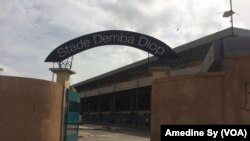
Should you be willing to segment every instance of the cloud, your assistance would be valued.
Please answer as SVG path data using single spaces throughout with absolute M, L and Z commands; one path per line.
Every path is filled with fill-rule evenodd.
M 1 1 L 0 10 L 0 63 L 14 72 L 12 74 L 49 80 L 51 80 L 51 73 L 47 69 L 53 65 L 49 63 L 43 63 L 46 56 L 55 48 L 65 42 L 77 37 L 94 32 L 113 29 L 128 30 L 150 35 L 161 40 L 173 48 L 180 45 L 226 28 L 230 26 L 229 19 L 222 19 L 222 13 L 230 8 L 227 0 L 212 0 L 208 1 L 188 0 L 129 0 L 125 1 L 119 0 L 84 0 L 57 0 L 49 1 L 42 0 L 38 1 L 22 0 L 15 0 L 7 1 Z M 78 82 L 139 60 L 147 57 L 147 53 L 141 51 L 133 48 L 117 46 L 105 46 L 83 52 L 75 56 L 73 68 L 77 73 L 72 79 L 72 83 Z M 235 25 L 240 27 L 249 28 L 250 22 L 248 15 L 250 2 L 243 0 L 233 1 L 235 11 L 240 14 L 235 16 Z
M 147 53 L 144 52 L 138 49 L 132 48 L 130 47 L 118 46 L 112 45 L 114 46 L 104 46 L 91 49 L 74 56 L 73 67 L 72 69 L 76 71 L 77 74 L 73 75 L 72 76 L 71 82 L 74 83 L 82 81 L 86 79 L 94 77 L 113 70 L 118 68 L 132 63 L 138 61 L 147 57 Z
M 21 72 L 18 72 L 18 71 L 11 68 L 5 66 L 1 64 L 0 65 L 0 75 L 15 76 L 23 76 L 19 73 Z

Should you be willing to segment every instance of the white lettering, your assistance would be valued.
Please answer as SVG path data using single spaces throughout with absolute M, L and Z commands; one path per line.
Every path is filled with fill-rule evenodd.
M 235 129 L 223 129 L 225 134 L 225 136 L 230 136 L 228 135 L 233 136 L 244 136 L 243 130 L 241 129 L 239 129 L 239 131 Z
M 130 36 L 129 38 L 128 36 L 128 43 L 130 44 L 134 44 L 134 37 Z
M 67 53 L 64 49 L 65 48 L 60 48 L 57 50 L 57 54 L 58 53 L 60 57 L 64 57 Z
M 128 42 L 128 37 L 123 35 L 122 33 L 121 35 L 120 42 L 124 43 Z
M 86 39 L 87 40 L 83 40 L 81 39 L 80 41 L 76 43 L 76 45 L 77 49 L 81 49 L 85 47 L 89 47 L 90 43 L 90 40 Z
M 213 136 L 211 137 L 216 138 L 218 134 L 218 131 L 213 131 L 212 129 L 208 129 L 207 132 L 207 136 Z
M 83 47 L 83 43 L 81 39 L 80 41 L 76 43 L 77 50 L 78 49 L 82 49 Z
M 65 49 L 69 55 L 70 51 L 70 50 L 68 46 L 65 46 Z
M 149 52 L 150 52 L 152 53 L 152 51 L 154 55 L 160 55 L 164 54 L 165 50 L 164 48 L 157 45 L 158 44 L 151 41 L 151 40 L 143 36 L 141 36 L 138 43 L 138 46 L 147 48 Z
M 156 43 L 152 43 L 149 45 L 149 49 L 153 51 L 157 50 L 158 47 Z
M 238 136 L 244 136 L 243 130 L 241 129 L 240 129 L 237 135 Z
M 109 42 L 109 37 L 107 36 L 103 36 L 102 38 L 102 42 L 107 43 Z
M 62 47 L 57 50 L 57 55 L 58 53 L 60 57 L 65 57 L 67 55 L 77 52 L 79 50 L 83 49 L 85 47 L 89 47 L 90 43 L 90 41 L 88 40 L 81 40 L 75 44 L 71 44 L 70 46 L 66 46 Z
M 134 37 L 132 36 L 128 36 L 124 35 L 121 33 L 122 34 L 108 35 L 95 35 L 93 36 L 94 42 L 94 44 L 102 44 L 102 43 L 106 44 L 111 43 L 115 43 L 120 44 L 118 43 L 129 44 L 134 44 Z
M 67 53 L 74 52 L 77 50 L 77 49 L 75 45 L 73 44 L 74 45 L 70 45 L 70 52 Z
M 162 55 L 165 51 L 165 49 L 159 46 L 156 51 L 155 54 L 157 54 Z
M 120 42 L 120 36 L 118 35 L 110 35 L 109 38 L 109 42 Z M 122 35 L 122 34 L 121 33 L 121 35 Z
M 171 136 L 171 132 L 170 129 L 167 129 L 166 133 L 165 131 L 165 136 Z
M 165 136 L 204 136 L 204 132 L 202 131 L 194 131 L 193 129 L 189 129 L 185 131 L 172 131 L 169 129 L 167 129 L 165 133 Z
M 84 40 L 83 44 L 84 46 L 85 47 L 89 47 L 90 45 L 90 40 Z
M 148 39 L 144 37 L 141 36 L 138 43 L 138 46 L 142 46 L 143 47 L 147 45 L 148 41 Z
M 93 46 L 96 46 L 106 44 L 114 44 L 131 45 L 138 48 L 146 51 L 153 54 L 154 55 L 162 55 L 166 52 L 165 48 L 158 45 L 157 42 L 152 41 L 151 38 L 144 36 L 138 36 L 139 40 L 136 40 L 136 44 L 135 42 L 135 38 L 133 35 L 131 36 L 121 33 L 119 34 L 106 35 L 96 34 L 92 36 L 93 40 L 93 43 L 88 40 L 89 39 L 82 40 L 84 39 L 80 39 L 72 44 L 68 44 L 67 46 L 61 47 L 57 49 L 57 53 L 59 56 L 60 57 L 65 57 L 69 55 L 73 54 L 80 51 L 80 50 L 84 50 L 84 48 L 91 47 L 91 43 L 94 44 Z
M 102 43 L 102 39 L 101 35 L 94 35 L 94 42 L 95 44 L 99 44 Z

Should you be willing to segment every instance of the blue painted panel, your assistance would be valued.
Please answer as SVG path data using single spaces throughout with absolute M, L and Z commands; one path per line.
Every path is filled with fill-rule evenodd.
M 77 141 L 78 139 L 79 124 L 80 108 L 80 95 L 71 90 L 68 89 L 67 92 L 67 107 L 65 123 L 65 141 Z
M 80 103 L 80 94 L 78 94 L 71 90 L 68 90 L 68 99 L 69 101 L 73 101 L 79 103 Z

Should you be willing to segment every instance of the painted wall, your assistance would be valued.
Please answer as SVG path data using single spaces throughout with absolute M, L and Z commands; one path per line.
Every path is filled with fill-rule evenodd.
M 165 124 L 250 124 L 250 96 L 248 92 L 250 92 L 250 56 L 240 57 L 230 57 L 225 60 L 225 64 L 226 68 L 225 72 L 215 73 L 205 73 L 193 75 L 174 76 L 166 78 L 158 79 L 154 80 L 152 87 L 151 124 L 151 141 L 160 141 L 160 125 Z
M 46 81 L 33 79 L 13 77 L 0 76 L 0 139 L 6 141 L 60 141 L 61 116 L 62 96 L 62 85 Z

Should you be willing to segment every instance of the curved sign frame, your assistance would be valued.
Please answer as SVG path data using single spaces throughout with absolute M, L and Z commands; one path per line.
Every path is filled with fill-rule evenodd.
M 123 45 L 137 48 L 145 51 L 157 57 L 167 59 L 174 59 L 178 58 L 178 55 L 167 45 L 161 41 L 153 37 L 139 33 L 127 31 L 119 30 L 107 30 L 109 31 L 105 31 L 97 32 L 78 37 L 67 42 L 66 42 L 59 46 L 50 53 L 45 60 L 45 62 L 61 62 L 66 59 L 78 53 L 95 47 L 107 45 Z

